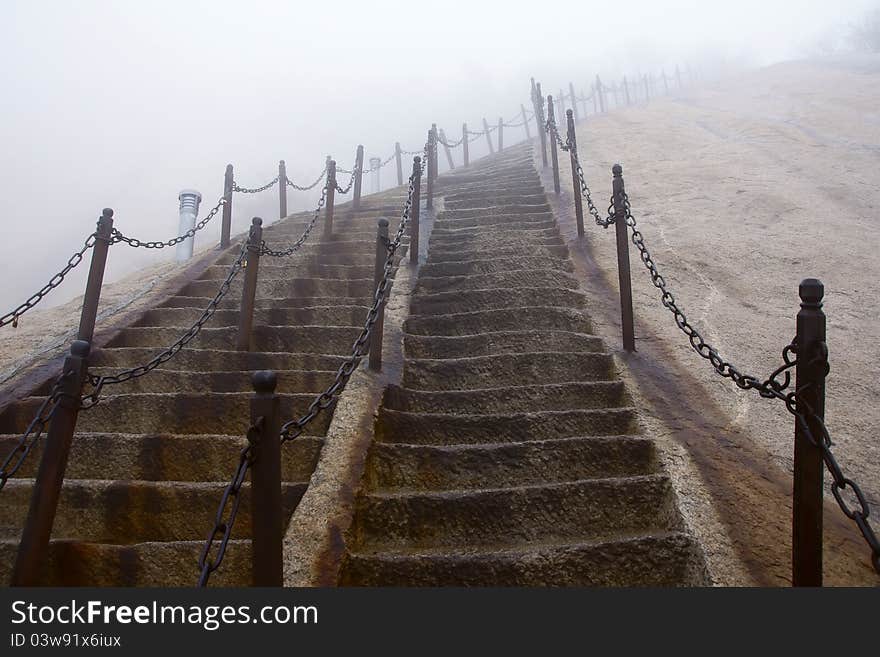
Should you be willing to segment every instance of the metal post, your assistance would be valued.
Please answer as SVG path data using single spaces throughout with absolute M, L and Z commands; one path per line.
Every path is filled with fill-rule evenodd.
M 113 210 L 105 207 L 97 223 L 95 247 L 93 247 L 89 272 L 82 306 L 80 322 L 77 335 L 77 339 L 88 343 L 92 342 L 98 310 L 103 280 L 109 248 L 111 244 L 113 223 Z
M 631 105 L 631 100 L 629 90 L 628 82 L 626 76 L 624 76 L 623 81 L 623 86 L 625 95 L 626 105 L 629 106 Z
M 580 117 L 577 105 L 577 98 L 572 81 L 569 84 L 569 91 L 571 100 L 571 104 L 574 116 L 576 122 L 580 120 Z
M 527 114 L 525 107 L 522 103 L 521 105 L 521 111 L 522 119 L 526 135 L 526 139 L 530 141 L 531 137 Z
M 599 110 L 602 114 L 606 112 L 606 102 L 605 98 L 602 84 L 599 76 L 597 74 L 596 79 L 596 91 L 598 95 L 599 106 Z
M 412 203 L 410 211 L 410 237 L 409 250 L 410 264 L 417 265 L 419 257 L 420 217 L 420 196 L 421 174 L 421 157 L 415 156 L 413 162 L 413 168 L 412 172 L 413 180 L 413 192 Z
M 182 235 L 186 234 L 195 227 L 197 219 L 199 207 L 202 197 L 198 190 L 187 189 L 181 191 L 178 196 L 179 204 L 179 212 L 178 235 Z M 189 260 L 192 256 L 194 248 L 194 236 L 183 240 L 177 244 L 175 251 L 175 256 L 176 262 L 181 263 Z
M 575 124 L 572 110 L 568 110 L 566 114 L 567 118 L 567 136 L 570 149 L 569 151 L 572 174 L 573 194 L 575 207 L 577 231 L 579 236 L 585 235 L 584 225 L 582 199 L 582 193 L 577 168 L 577 146 L 575 128 Z
M 259 267 L 259 262 L 262 240 L 262 219 L 254 216 L 249 234 L 245 264 L 245 276 L 242 294 L 236 347 L 238 351 L 249 351 L 251 347 L 252 326 Z
M 451 152 L 445 133 L 443 129 L 439 129 L 439 141 L 443 144 L 448 165 L 450 170 L 454 170 L 454 164 Z
M 40 575 L 45 572 L 48 557 L 49 543 L 62 487 L 71 444 L 75 430 L 83 384 L 87 374 L 90 343 L 76 339 L 71 345 L 70 354 L 65 358 L 63 370 L 65 377 L 61 387 L 61 397 L 53 413 L 30 501 L 29 510 L 18 549 L 11 580 L 11 586 L 34 586 L 40 584 Z
M 225 203 L 222 212 L 222 218 L 220 248 L 224 249 L 228 247 L 230 242 L 231 225 L 233 194 L 233 164 L 228 164 L 226 168 L 224 180 L 224 195 Z
M 353 188 L 354 186 L 352 209 L 355 211 L 359 210 L 361 197 L 362 187 L 364 148 L 362 145 L 358 145 L 356 152 L 356 156 L 354 177 Z
M 284 160 L 279 160 L 279 167 L 279 216 L 282 220 L 287 216 L 287 182 L 286 165 Z
M 504 126 L 502 117 L 499 117 L 498 124 L 498 152 L 500 153 L 503 149 L 503 128 Z
M 327 165 L 326 193 L 325 208 L 325 220 L 323 233 L 325 238 L 329 238 L 332 234 L 333 228 L 334 206 L 336 188 L 337 184 L 336 177 L 336 160 L 329 159 Z
M 621 303 L 622 332 L 623 348 L 629 352 L 635 352 L 634 324 L 629 253 L 628 227 L 626 223 L 625 190 L 622 165 L 616 163 L 613 168 L 613 197 L 618 263 L 619 282 Z
M 429 147 L 426 155 L 427 159 L 426 194 L 426 206 L 429 210 L 433 208 L 433 182 L 434 178 L 433 173 L 433 169 L 435 165 L 435 160 L 434 155 L 435 145 L 432 138 L 433 136 L 433 132 L 429 130 L 428 135 L 428 141 Z
M 462 135 L 463 157 L 463 166 L 466 167 L 469 165 L 469 137 L 468 133 L 467 124 L 463 122 L 462 127 Z
M 489 150 L 490 154 L 494 154 L 495 151 L 491 140 L 491 136 L 489 128 L 489 124 L 485 118 L 483 118 L 483 122 L 484 130 Z
M 402 157 L 401 148 L 399 142 L 395 142 L 395 155 L 397 175 L 397 180 L 398 186 L 403 186 Z
M 385 301 L 383 301 L 378 309 L 378 314 L 371 332 L 369 354 L 369 368 L 374 371 L 381 371 L 382 361 L 382 347 L 384 320 Z M 378 224 L 376 247 L 376 257 L 374 273 L 374 289 L 377 289 L 384 275 L 384 266 L 388 253 L 388 220 L 380 217 Z M 431 184 L 430 176 L 428 176 L 428 184 Z
M 432 172 L 433 178 L 435 181 L 439 173 L 439 152 L 437 148 L 438 138 L 438 130 L 436 124 L 432 122 L 430 142 L 432 145 L 431 151 L 432 163 Z
M 554 135 L 550 134 L 550 149 L 552 165 L 554 190 L 557 194 L 560 193 L 559 170 L 558 163 L 557 144 Z M 551 125 L 555 123 L 554 104 L 552 95 L 547 97 L 548 113 L 548 121 Z
M 547 145 L 545 119 L 543 110 L 544 100 L 542 93 L 541 83 L 539 81 L 536 85 L 535 110 L 535 114 L 537 129 L 539 136 L 541 146 L 542 164 L 545 169 L 548 164 Z
M 795 421 L 792 535 L 792 585 L 797 586 L 822 586 L 823 493 L 823 463 L 822 450 L 818 443 L 814 444 L 800 423 Z M 799 409 L 808 409 L 824 420 L 826 363 L 826 319 L 822 307 L 825 286 L 817 279 L 805 279 L 799 285 L 801 306 L 797 316 L 797 343 L 796 390 Z M 816 441 L 824 440 L 819 422 L 807 415 L 807 427 Z
M 253 448 L 253 463 L 251 467 L 251 494 L 252 578 L 254 587 L 283 587 L 283 523 L 281 467 L 280 416 L 280 399 L 276 393 L 277 377 L 275 371 L 257 371 L 251 376 L 254 393 L 250 403 L 252 425 L 259 428 L 255 435 L 248 433 L 248 439 Z

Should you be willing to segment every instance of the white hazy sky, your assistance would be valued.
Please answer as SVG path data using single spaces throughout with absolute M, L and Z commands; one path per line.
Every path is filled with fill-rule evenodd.
M 349 169 L 356 143 L 364 143 L 368 154 L 386 156 L 398 139 L 406 150 L 419 147 L 432 120 L 456 133 L 464 120 L 476 126 L 483 117 L 511 116 L 528 97 L 529 75 L 539 78 L 549 93 L 570 81 L 585 89 L 597 73 L 608 76 L 719 60 L 761 65 L 800 56 L 821 33 L 849 24 L 878 0 L 742 0 L 721 3 L 705 0 L 548 1 L 395 2 L 374 0 L 323 2 L 141 0 L 1 0 L 0 51 L 4 64 L 0 71 L 0 192 L 5 208 L 2 225 L 7 246 L 0 313 L 23 300 L 52 274 L 91 230 L 102 206 L 114 207 L 119 230 L 146 239 L 167 239 L 177 231 L 177 193 L 184 188 L 198 188 L 211 206 L 220 195 L 225 164 L 234 163 L 239 183 L 252 187 L 275 177 L 278 159 L 287 159 L 289 176 L 300 182 L 313 179 L 330 153 Z M 270 193 L 237 204 L 234 228 L 242 230 L 254 213 L 274 220 L 278 197 Z M 114 247 L 108 273 L 112 280 L 160 256 Z M 57 303 L 82 293 L 82 271 L 52 297 Z M 314 198 L 290 194 L 291 209 L 305 208 Z M 205 231 L 203 245 L 217 233 Z

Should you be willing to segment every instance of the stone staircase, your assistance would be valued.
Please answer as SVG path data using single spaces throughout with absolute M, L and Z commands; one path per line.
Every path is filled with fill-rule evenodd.
M 197 559 L 211 527 L 223 490 L 233 473 L 249 422 L 252 370 L 277 369 L 283 420 L 301 415 L 314 396 L 329 385 L 363 324 L 373 292 L 376 220 L 380 215 L 398 216 L 403 200 L 396 191 L 362 201 L 362 210 L 356 214 L 338 205 L 332 238 L 323 240 L 320 222 L 301 251 L 289 258 L 261 258 L 252 352 L 238 352 L 235 347 L 243 274 L 238 276 L 219 310 L 193 342 L 160 368 L 139 379 L 106 388 L 102 403 L 80 414 L 50 546 L 50 565 L 44 583 L 52 585 L 133 586 L 192 586 L 198 579 Z M 149 312 L 92 356 L 92 372 L 109 374 L 144 363 L 179 337 L 196 320 L 217 291 L 239 248 L 235 245 L 176 295 Z M 17 478 L 10 479 L 0 496 L 0 579 L 8 583 L 41 452 L 35 449 Z M 285 513 L 289 517 L 305 491 L 332 415 L 332 407 L 309 426 L 307 433 L 284 448 L 282 470 Z M 211 585 L 249 585 L 249 503 L 246 489 L 233 536 L 222 567 L 211 579 Z M 33 396 L 7 407 L 0 415 L 0 453 L 8 454 L 45 397 Z M 299 237 L 310 217 L 310 213 L 291 217 L 265 229 L 264 238 L 275 248 L 282 248 Z
M 669 480 L 659 464 L 652 439 L 639 434 L 636 412 L 601 340 L 592 334 L 586 299 L 581 292 L 527 147 L 513 147 L 470 168 L 441 178 L 438 187 L 444 205 L 434 224 L 427 262 L 421 267 L 405 328 L 405 361 L 402 385 L 388 388 L 377 421 L 340 577 L 341 585 L 705 585 L 705 560 L 695 541 L 684 529 Z

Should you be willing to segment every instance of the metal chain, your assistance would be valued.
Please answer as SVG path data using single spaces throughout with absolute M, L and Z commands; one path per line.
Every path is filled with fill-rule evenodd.
M 240 490 L 245 480 L 248 471 L 255 461 L 254 451 L 265 424 L 265 418 L 261 416 L 250 427 L 247 432 L 248 445 L 241 450 L 238 465 L 230 482 L 224 490 L 215 518 L 214 526 L 209 535 L 198 561 L 200 572 L 198 587 L 203 587 L 207 585 L 210 575 L 220 567 L 226 552 L 241 501 Z M 219 536 L 220 543 L 214 558 L 209 558 L 212 549 Z M 232 505 L 227 519 L 225 518 L 227 506 Z
M 35 306 L 52 290 L 58 287 L 63 281 L 68 273 L 82 261 L 85 253 L 94 246 L 97 240 L 97 232 L 93 232 L 86 239 L 82 248 L 71 256 L 65 266 L 56 274 L 50 278 L 49 282 L 25 301 L 13 310 L 0 317 L 0 327 L 11 323 L 14 329 L 18 326 L 19 317 Z
M 183 234 L 163 242 L 159 241 L 144 241 L 126 236 L 117 229 L 113 227 L 112 234 L 112 243 L 124 242 L 130 246 L 135 248 L 160 249 L 174 246 L 194 236 L 200 230 L 204 228 L 226 203 L 226 197 L 221 197 L 217 204 L 210 210 L 208 214 L 193 227 Z
M 325 179 L 327 171 L 326 165 L 324 170 L 320 173 L 318 177 L 311 185 L 305 186 L 300 186 L 294 183 L 288 178 L 286 178 L 286 183 L 288 186 L 300 191 L 308 191 L 314 188 Z
M 441 139 L 438 135 L 438 141 L 443 145 L 450 148 L 456 148 L 461 145 L 464 141 L 464 136 L 458 140 L 451 142 L 447 139 Z
M 233 192 L 237 192 L 241 193 L 252 194 L 259 193 L 268 189 L 272 187 L 279 182 L 279 176 L 276 176 L 275 178 L 266 184 L 260 187 L 254 188 L 247 188 L 239 186 L 236 182 L 233 181 Z
M 348 193 L 351 189 L 354 183 L 355 179 L 359 172 L 356 165 L 355 165 L 352 170 L 337 169 L 338 172 L 346 173 L 350 173 L 351 175 L 348 185 L 344 189 L 340 187 L 338 183 L 336 183 L 336 191 L 343 195 Z
M 40 406 L 36 414 L 15 446 L 7 456 L 0 468 L 0 491 L 4 487 L 8 479 L 14 476 L 20 468 L 40 439 L 45 427 L 52 419 L 58 406 L 59 399 L 63 396 L 61 390 L 63 382 L 73 373 L 69 371 L 61 375 L 54 384 L 49 394 Z M 14 464 L 10 467 L 14 460 Z
M 173 344 L 158 354 L 147 363 L 109 376 L 101 376 L 89 373 L 87 375 L 88 382 L 92 387 L 92 392 L 82 398 L 83 408 L 90 408 L 98 403 L 102 389 L 106 385 L 118 384 L 145 375 L 171 359 L 184 347 L 197 336 L 203 327 L 210 319 L 216 311 L 220 303 L 229 291 L 233 280 L 242 268 L 242 264 L 247 254 L 247 239 L 241 245 L 240 253 L 230 267 L 226 277 L 216 294 L 205 309 L 199 319 Z
M 325 206 L 327 189 L 326 184 L 322 191 L 318 205 L 314 212 L 311 220 L 298 240 L 288 248 L 283 250 L 274 250 L 269 248 L 265 240 L 262 241 L 260 254 L 275 257 L 286 257 L 291 255 L 295 252 L 305 243 L 318 220 L 321 209 Z

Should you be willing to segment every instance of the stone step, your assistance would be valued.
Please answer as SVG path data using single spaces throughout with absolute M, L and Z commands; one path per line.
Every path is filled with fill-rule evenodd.
M 129 479 L 149 481 L 223 481 L 230 478 L 238 460 L 240 451 L 247 443 L 245 436 L 184 434 L 76 433 L 72 442 L 66 477 L 73 479 Z M 282 478 L 286 481 L 307 481 L 312 474 L 324 439 L 314 436 L 301 436 L 282 447 Z M 18 477 L 35 477 L 44 445 L 43 441 L 34 449 L 18 473 Z M 0 435 L 0 453 L 7 454 L 17 443 L 19 435 Z
M 319 265 L 372 266 L 375 261 L 375 237 L 372 241 L 372 249 L 366 249 L 362 252 L 344 253 L 331 252 L 317 254 L 311 253 L 297 253 L 292 257 L 300 265 Z M 218 259 L 215 264 L 228 266 L 238 257 L 238 251 L 234 253 L 225 254 Z M 395 259 L 397 263 L 404 256 L 405 248 L 397 251 Z
M 235 392 L 253 392 L 251 371 L 177 371 L 160 367 L 143 376 L 112 386 L 107 387 L 105 392 L 116 394 L 160 392 L 216 392 L 220 393 Z M 278 393 L 319 393 L 331 384 L 335 375 L 335 370 L 275 370 L 278 380 L 277 389 Z M 118 368 L 93 367 L 88 371 L 99 376 L 111 376 L 118 372 Z
M 443 227 L 449 229 L 463 229 L 468 228 L 481 229 L 488 232 L 505 229 L 512 231 L 523 229 L 533 229 L 531 230 L 554 228 L 556 224 L 552 214 L 544 213 L 530 215 L 518 214 L 487 213 L 482 211 L 476 211 L 473 215 L 458 210 L 450 217 L 443 213 Z
M 265 308 L 269 309 L 278 308 L 311 308 L 341 306 L 358 306 L 363 307 L 370 300 L 362 296 L 352 297 L 324 296 L 298 296 L 296 297 L 256 298 L 254 304 L 257 309 Z M 172 296 L 159 308 L 195 308 L 202 309 L 206 308 L 212 299 L 208 297 L 180 296 Z M 229 310 L 238 310 L 241 305 L 241 298 L 228 295 L 218 304 L 218 309 Z
M 544 385 L 508 385 L 490 388 L 466 390 L 413 390 L 394 385 L 387 387 L 383 402 L 384 408 L 399 411 L 425 413 L 438 413 L 453 412 L 466 415 L 484 413 L 507 413 L 537 411 L 562 411 L 574 409 L 610 408 L 628 405 L 629 400 L 622 381 L 593 381 Z
M 484 332 L 478 335 L 460 336 L 439 336 L 405 335 L 404 343 L 407 358 L 418 359 L 452 359 L 494 355 L 508 355 L 520 353 L 565 352 L 598 353 L 606 350 L 601 338 L 595 336 L 567 331 L 545 331 L 522 330 L 512 331 Z
M 530 242 L 538 240 L 554 240 L 564 244 L 556 228 L 521 229 L 514 233 L 504 230 L 494 230 L 479 226 L 453 229 L 435 227 L 432 231 L 429 245 L 442 246 L 458 244 L 472 240 L 506 242 L 513 242 L 519 245 L 523 242 Z
M 521 244 L 517 245 L 512 243 L 503 246 L 485 245 L 474 240 L 453 249 L 443 249 L 438 252 L 434 252 L 434 247 L 428 248 L 432 266 L 438 266 L 448 263 L 453 264 L 463 261 L 483 263 L 483 270 L 491 263 L 496 261 L 515 262 L 525 260 L 532 262 L 542 258 L 552 267 L 568 270 L 569 260 L 562 260 L 567 257 L 568 253 L 567 247 L 563 245 L 544 245 L 535 243 Z M 528 254 L 527 258 L 522 257 L 524 252 Z
M 41 574 L 40 586 L 155 587 L 195 586 L 200 574 L 197 564 L 205 541 L 203 537 L 200 541 L 150 542 L 127 545 L 96 543 L 72 540 L 52 540 L 49 544 L 49 561 L 46 569 Z M 222 565 L 210 578 L 208 585 L 234 587 L 251 585 L 251 544 L 249 540 L 230 539 Z M 0 541 L 0 581 L 9 582 L 17 548 L 17 541 Z
M 441 360 L 427 359 L 408 359 L 405 365 L 402 386 L 413 389 L 436 390 L 458 390 L 472 388 L 482 388 L 507 385 L 546 384 L 598 380 L 611 380 L 615 375 L 613 359 L 608 353 L 575 353 L 543 352 L 541 353 L 505 354 L 466 358 Z
M 578 281 L 573 275 L 560 269 L 553 269 L 540 267 L 533 269 L 525 268 L 494 273 L 464 275 L 458 276 L 419 276 L 414 292 L 415 296 L 426 293 L 448 292 L 485 289 L 499 287 L 555 287 L 573 289 L 578 288 Z
M 482 310 L 441 315 L 412 315 L 405 321 L 404 330 L 413 335 L 449 336 L 456 335 L 472 335 L 490 331 L 516 330 L 524 326 L 535 331 L 552 330 L 592 334 L 592 325 L 585 315 L 578 310 L 548 306 L 525 307 Z
M 357 501 L 357 511 L 351 533 L 356 551 L 393 551 L 447 548 L 466 545 L 471 549 L 513 547 L 531 543 L 576 542 L 677 530 L 680 524 L 668 479 L 660 474 L 634 477 L 595 479 L 563 483 L 472 491 L 455 491 L 424 493 L 363 494 Z
M 584 543 L 548 544 L 542 541 L 512 549 L 491 551 L 463 548 L 432 552 L 416 551 L 409 553 L 348 553 L 339 584 L 346 586 L 603 586 L 641 587 L 705 586 L 708 582 L 701 553 L 691 536 L 678 532 L 658 532 L 651 535 L 629 537 Z
M 203 541 L 212 529 L 220 500 L 228 482 L 169 482 L 90 480 L 66 479 L 62 488 L 52 534 L 54 539 L 68 539 L 115 544 L 129 544 L 150 541 Z M 18 540 L 27 512 L 33 487 L 32 479 L 10 479 L 3 491 L 4 503 L 0 508 L 0 538 Z M 235 538 L 250 538 L 250 485 L 248 481 L 241 489 L 241 501 L 234 530 Z M 290 516 L 305 491 L 307 483 L 283 482 L 282 487 L 283 509 L 286 519 Z M 237 463 L 231 463 L 228 475 L 231 479 Z
M 458 312 L 509 308 L 519 306 L 553 306 L 576 309 L 583 309 L 586 305 L 586 295 L 576 290 L 553 287 L 534 287 L 516 288 L 503 287 L 481 290 L 471 290 L 430 294 L 421 294 L 411 299 L 410 312 L 415 315 L 443 315 Z
M 359 279 L 297 278 L 289 279 L 258 279 L 256 294 L 256 298 L 267 297 L 273 298 L 282 297 L 313 296 L 348 297 L 371 297 L 375 289 L 373 277 Z M 183 288 L 180 294 L 184 296 L 209 297 L 216 295 L 220 287 L 221 281 L 194 281 Z M 241 300 L 244 276 L 240 273 L 232 282 L 227 297 Z
M 344 279 L 369 278 L 373 276 L 373 266 L 367 264 L 359 265 L 339 265 L 299 264 L 298 259 L 286 264 L 282 258 L 272 258 L 267 256 L 260 259 L 259 272 L 260 277 L 277 279 L 312 278 Z M 199 280 L 224 280 L 228 272 L 228 267 L 220 265 L 214 265 L 207 268 Z
M 363 325 L 369 308 L 366 304 L 354 306 L 334 306 L 299 308 L 290 308 L 276 307 L 255 309 L 253 316 L 255 325 L 281 326 L 294 325 L 353 326 Z M 132 326 L 139 327 L 167 327 L 188 328 L 204 314 L 201 308 L 170 308 L 166 307 L 149 310 Z M 240 316 L 239 310 L 216 310 L 209 321 L 212 327 L 237 327 Z
M 505 257 L 497 255 L 487 259 L 464 259 L 453 261 L 435 262 L 431 261 L 423 265 L 420 270 L 420 283 L 423 278 L 453 277 L 466 276 L 474 274 L 499 274 L 507 272 L 517 272 L 526 269 L 538 269 L 562 271 L 568 273 L 573 272 L 573 267 L 570 261 L 559 257 L 535 256 L 509 256 Z
M 161 365 L 164 370 L 201 372 L 214 370 L 223 371 L 251 371 L 271 369 L 286 370 L 313 370 L 317 371 L 336 370 L 342 365 L 345 359 L 342 355 L 304 353 L 296 351 L 292 352 L 249 352 L 226 349 L 198 349 L 188 345 L 169 360 Z M 90 357 L 90 366 L 110 368 L 117 372 L 145 364 L 155 357 L 161 350 L 156 348 L 136 347 L 115 347 L 96 350 Z M 290 345 L 294 350 L 298 345 Z
M 584 436 L 600 436 L 633 434 L 638 431 L 635 409 L 630 407 L 577 410 L 523 412 L 500 414 L 479 414 L 406 412 L 384 408 L 379 415 L 376 425 L 376 441 L 390 443 L 448 445 L 520 442 Z

